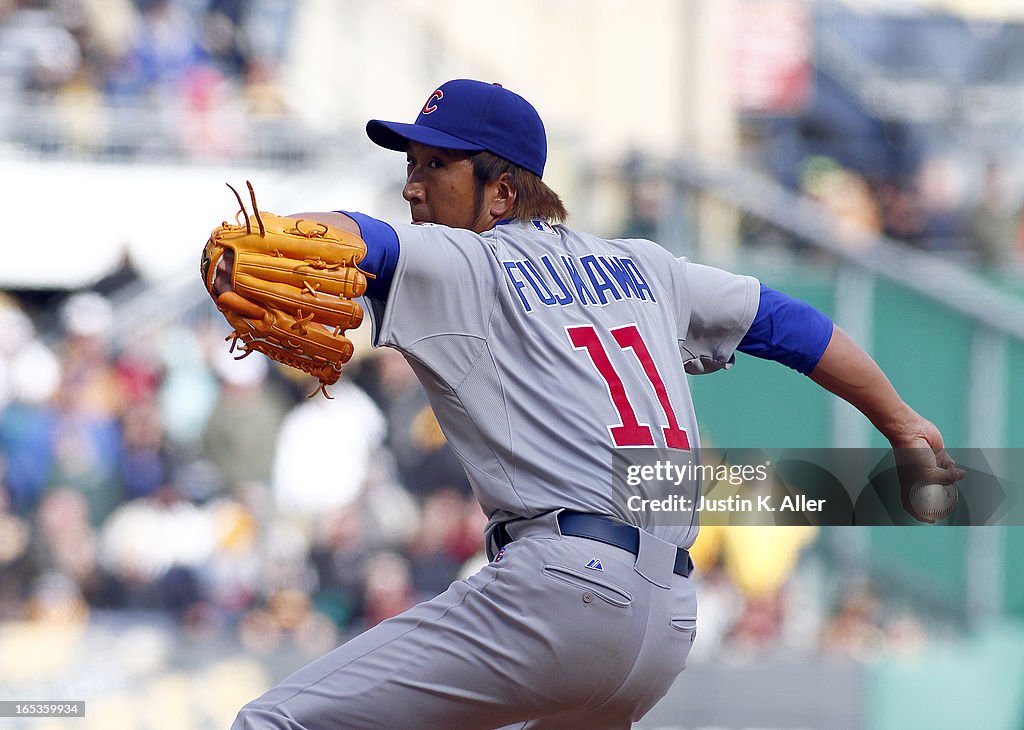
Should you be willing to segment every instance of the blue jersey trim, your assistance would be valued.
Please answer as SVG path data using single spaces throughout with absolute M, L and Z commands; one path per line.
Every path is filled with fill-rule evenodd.
M 758 311 L 747 333 L 739 344 L 737 350 L 756 357 L 777 361 L 805 375 L 814 370 L 830 341 L 833 330 L 833 322 L 828 317 L 809 305 L 761 284 Z
M 387 299 L 399 258 L 400 246 L 397 233 L 388 223 L 358 212 L 336 211 L 345 214 L 354 220 L 359 227 L 361 236 L 367 246 L 367 253 L 359 265 L 361 270 L 374 275 L 374 278 L 367 278 L 366 296 L 385 303 Z

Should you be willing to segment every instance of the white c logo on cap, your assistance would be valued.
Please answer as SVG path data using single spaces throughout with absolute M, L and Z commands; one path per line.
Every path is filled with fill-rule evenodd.
M 429 114 L 437 110 L 436 102 L 441 100 L 444 95 L 442 90 L 436 89 L 431 95 L 426 102 L 422 110 L 422 114 Z

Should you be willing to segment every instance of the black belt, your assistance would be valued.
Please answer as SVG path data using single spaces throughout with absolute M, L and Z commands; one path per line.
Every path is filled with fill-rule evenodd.
M 559 529 L 562 535 L 586 538 L 602 542 L 626 550 L 635 555 L 639 552 L 640 539 L 639 528 L 606 516 L 566 511 L 558 514 Z M 687 578 L 694 568 L 688 550 L 677 546 L 673 572 Z M 499 549 L 512 541 L 503 524 L 498 525 L 495 534 Z

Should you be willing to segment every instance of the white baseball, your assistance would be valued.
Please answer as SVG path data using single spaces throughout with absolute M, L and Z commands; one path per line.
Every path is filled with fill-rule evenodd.
M 940 519 L 949 515 L 955 508 L 958 501 L 958 490 L 955 483 L 950 485 L 936 484 L 916 484 L 911 487 L 909 494 L 910 505 L 917 515 L 931 519 Z

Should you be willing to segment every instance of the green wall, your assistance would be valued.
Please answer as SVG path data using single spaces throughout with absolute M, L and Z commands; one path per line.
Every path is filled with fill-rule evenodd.
M 963 446 L 968 440 L 968 394 L 973 323 L 945 307 L 889 282 L 875 281 L 870 342 L 864 343 L 906 401 L 940 428 L 949 447 Z M 689 378 L 704 445 L 715 447 L 824 448 L 836 446 L 830 442 L 832 397 L 797 372 L 776 364 L 739 354 L 733 370 Z M 867 557 L 871 565 L 917 581 L 924 592 L 938 592 L 965 607 L 968 587 L 967 541 L 970 529 L 1000 530 L 1002 607 L 1008 612 L 1024 616 L 1024 559 L 1024 528 L 936 528 L 923 525 L 910 528 L 867 528 Z M 780 268 L 762 272 L 750 266 L 733 269 L 757 275 L 764 283 L 806 301 L 832 316 L 835 311 L 835 287 L 833 273 L 826 268 Z M 1010 341 L 1007 346 L 1005 443 L 992 445 L 1024 449 L 1024 343 Z M 887 447 L 886 440 L 869 426 L 871 447 Z
M 703 447 L 778 448 L 802 447 L 809 448 L 825 448 L 830 446 L 830 396 L 800 373 L 775 363 L 737 353 L 733 369 L 689 378 Z M 763 283 L 809 303 L 832 317 L 834 310 L 834 287 L 830 273 L 812 270 L 786 273 L 765 274 L 747 269 L 748 273 L 759 277 Z
M 968 320 L 947 308 L 941 307 L 917 294 L 879 280 L 875 285 L 873 315 L 873 340 L 867 347 L 906 402 L 939 427 L 947 446 L 965 445 L 967 441 L 967 398 L 971 336 L 974 329 Z M 884 448 L 888 445 L 883 436 L 873 429 L 872 446 Z

